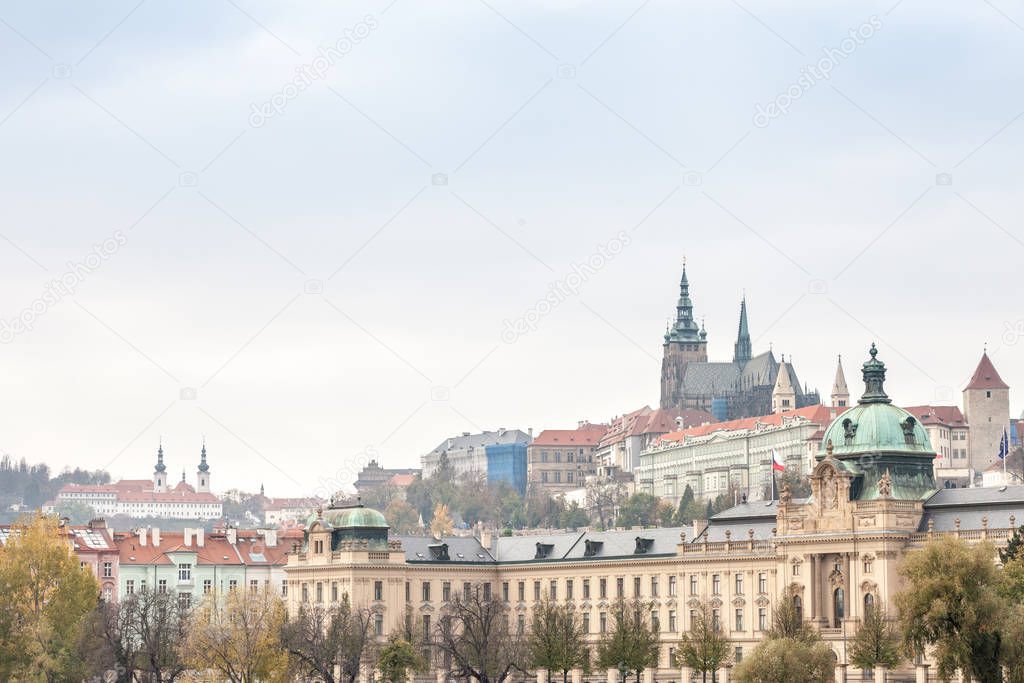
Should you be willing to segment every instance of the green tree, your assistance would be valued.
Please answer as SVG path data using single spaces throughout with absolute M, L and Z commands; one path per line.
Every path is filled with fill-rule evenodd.
M 545 670 L 549 672 L 561 672 L 564 683 L 568 680 L 568 675 L 571 670 L 577 668 L 588 668 L 588 653 L 585 642 L 585 635 L 579 615 L 566 605 L 559 605 L 545 600 L 534 611 L 528 641 L 531 664 L 533 668 Z
M 561 516 L 560 527 L 570 529 L 575 529 L 589 525 L 590 520 L 585 510 L 583 510 L 575 500 L 563 511 Z
M 981 683 L 992 683 L 1002 680 L 999 666 L 1002 638 L 999 628 L 1002 606 L 997 593 L 999 577 L 993 560 L 997 552 L 989 542 L 972 546 L 957 538 L 941 538 L 907 554 L 899 571 L 904 580 L 905 587 L 896 597 L 904 648 L 909 654 L 920 654 L 930 647 L 941 677 L 949 679 L 958 669 Z
M 623 527 L 641 526 L 646 527 L 655 526 L 658 522 L 658 508 L 660 499 L 650 494 L 640 492 L 632 495 L 621 504 L 617 521 L 617 525 Z
M 676 653 L 677 665 L 684 665 L 701 674 L 703 681 L 707 681 L 710 674 L 713 678 L 715 672 L 730 660 L 730 642 L 722 632 L 720 625 L 715 623 L 710 610 L 706 604 L 702 603 L 696 612 L 689 632 L 684 633 Z
M 61 501 L 55 508 L 56 516 L 61 519 L 69 519 L 71 524 L 85 524 L 96 517 L 95 513 L 92 507 L 80 501 Z
M 378 658 L 377 667 L 385 681 L 392 683 L 405 683 L 409 678 L 409 670 L 418 671 L 425 669 L 425 662 L 414 646 L 410 641 L 393 634 L 381 649 Z
M 864 670 L 880 667 L 891 669 L 902 661 L 899 636 L 894 624 L 888 616 L 882 603 L 879 602 L 866 611 L 851 646 L 850 661 L 857 667 Z
M 1004 656 L 1003 660 L 1005 677 L 1005 683 L 1024 683 L 1024 605 L 1016 604 L 1009 610 L 1004 623 L 1004 637 L 1003 641 L 1004 651 Z
M 53 517 L 37 515 L 12 527 L 5 546 L 0 547 L 0 680 L 28 680 L 65 681 L 81 677 L 82 663 L 77 655 L 82 629 L 89 615 L 98 604 L 99 586 L 92 573 L 81 569 L 65 533 Z
M 403 500 L 396 498 L 389 503 L 384 511 L 385 517 L 391 529 L 394 533 L 405 534 L 412 533 L 417 529 L 418 523 L 418 514 L 415 508 Z
M 790 683 L 797 681 L 804 683 L 827 683 L 832 680 L 834 672 L 833 658 L 830 648 L 823 642 L 810 643 L 790 638 L 768 638 L 760 643 L 750 656 L 744 658 L 734 671 L 734 680 L 738 683 Z
M 1000 560 L 1004 564 L 1014 559 L 1019 559 L 1024 553 L 1024 525 L 1016 529 L 1008 541 L 1007 546 L 999 551 Z
M 638 682 L 644 669 L 657 665 L 659 646 L 658 635 L 653 632 L 649 619 L 651 604 L 635 599 L 629 601 L 619 598 L 611 607 L 612 625 L 602 636 L 597 646 L 597 664 L 600 669 L 617 668 L 621 663 L 629 671 L 635 672 Z
M 688 525 L 692 523 L 693 519 L 691 507 L 695 500 L 694 492 L 691 486 L 687 484 L 681 497 L 677 508 L 674 520 L 675 524 L 680 525 Z

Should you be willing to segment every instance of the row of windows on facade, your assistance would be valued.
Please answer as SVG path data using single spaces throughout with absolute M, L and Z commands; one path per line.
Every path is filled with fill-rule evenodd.
M 109 561 L 102 562 L 100 577 L 103 578 L 112 578 L 113 574 L 113 563 Z M 85 562 L 80 562 L 80 568 L 85 569 L 90 566 Z
M 549 471 L 545 470 L 539 472 L 540 477 L 539 480 L 542 483 L 563 483 L 562 471 L 558 470 L 554 471 Z M 565 483 L 574 483 L 575 473 L 574 471 L 565 471 Z
M 191 564 L 179 564 L 179 584 L 191 582 Z M 133 595 L 136 591 L 136 581 L 128 578 L 125 582 L 125 595 Z M 207 595 L 213 592 L 213 579 L 204 579 L 202 585 L 202 594 Z M 157 593 L 163 594 L 168 592 L 168 579 L 158 579 L 157 584 Z M 249 584 L 250 593 L 258 593 L 260 586 L 258 579 L 250 579 Z M 238 588 L 238 579 L 228 579 L 228 591 L 233 591 Z M 145 591 L 147 587 L 147 579 L 141 579 L 138 586 L 140 591 Z M 282 582 L 282 597 L 287 597 L 287 582 Z M 263 584 L 265 588 L 270 586 L 270 580 L 264 580 Z M 179 599 L 182 594 L 187 592 L 179 592 Z M 191 590 L 186 593 L 191 596 Z
M 540 452 L 539 456 L 535 453 L 530 462 L 548 463 L 551 457 L 551 462 L 558 463 L 562 463 L 562 451 L 556 451 L 550 457 L 548 451 L 545 450 Z M 584 449 L 580 448 L 578 454 L 572 451 L 566 451 L 566 462 L 572 463 L 575 462 L 593 462 L 593 456 L 589 454 L 584 455 Z

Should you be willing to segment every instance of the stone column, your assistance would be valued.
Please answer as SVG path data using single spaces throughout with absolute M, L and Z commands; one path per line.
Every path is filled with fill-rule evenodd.
M 730 675 L 729 666 L 723 666 L 718 673 L 718 683 L 729 683 L 730 678 L 729 673 Z
M 878 667 L 874 669 L 874 683 L 885 683 L 886 679 L 887 670 L 883 667 Z
M 549 676 L 549 672 L 545 670 L 538 669 L 536 673 L 536 683 L 548 683 Z
M 642 679 L 643 683 L 654 683 L 654 679 L 655 669 L 650 667 L 644 669 L 642 675 Z
M 681 683 L 690 683 L 692 679 L 692 673 L 691 669 L 687 666 L 684 665 L 680 667 L 680 677 Z
M 619 683 L 619 674 L 617 668 L 607 668 L 607 683 Z
M 571 670 L 570 674 L 571 678 L 570 677 L 571 683 L 582 683 L 583 679 L 583 670 L 579 668 L 576 668 Z
M 928 671 L 929 665 L 922 663 L 916 665 L 915 671 L 916 679 L 916 683 L 928 683 Z
M 851 570 L 851 553 L 844 553 L 843 557 L 844 567 L 844 602 L 845 600 L 844 609 L 845 607 L 844 621 L 854 618 L 853 599 L 853 584 Z
M 818 557 L 815 553 L 810 556 L 810 589 L 809 593 L 810 597 L 810 614 L 812 620 L 816 620 L 819 616 L 820 612 L 820 608 L 818 596 Z
M 840 663 L 835 666 L 835 683 L 847 683 L 847 664 Z
M 437 670 L 436 673 L 436 683 L 445 683 L 446 676 L 446 672 L 441 670 Z

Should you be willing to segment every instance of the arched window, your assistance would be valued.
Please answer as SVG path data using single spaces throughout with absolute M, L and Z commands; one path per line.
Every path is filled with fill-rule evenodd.
M 845 617 L 845 598 L 843 589 L 841 587 L 834 590 L 834 627 L 839 629 L 842 625 L 842 621 Z
M 864 613 L 866 617 L 874 607 L 874 599 L 873 594 L 867 593 L 864 597 Z
M 793 596 L 793 603 L 796 614 L 797 620 L 802 622 L 802 598 L 798 595 Z

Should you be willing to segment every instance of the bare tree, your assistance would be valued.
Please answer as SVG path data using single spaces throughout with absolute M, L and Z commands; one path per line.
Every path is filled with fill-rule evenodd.
M 443 610 L 440 621 L 434 629 L 432 647 L 440 665 L 449 669 L 455 678 L 471 678 L 481 683 L 502 683 L 515 671 L 525 672 L 529 654 L 525 633 L 511 627 L 509 609 L 503 601 L 493 599 L 485 593 L 481 584 L 476 584 L 467 594 L 455 595 Z
M 619 507 L 626 496 L 626 489 L 623 483 L 610 476 L 596 476 L 588 479 L 585 484 L 587 512 L 592 516 L 596 516 L 602 528 L 608 528 L 617 513 Z
M 79 642 L 79 655 L 88 672 L 100 679 L 109 671 L 114 671 L 116 683 L 134 683 L 137 666 L 137 662 L 141 654 L 139 639 L 135 637 L 136 598 L 133 594 L 120 603 L 101 602 L 85 622 Z
M 171 683 L 183 675 L 188 668 L 182 653 L 190 618 L 189 610 L 171 594 L 144 590 L 121 603 L 130 605 L 130 615 L 133 625 L 130 637 L 136 639 L 138 648 L 137 669 L 146 679 L 155 683 Z
M 374 616 L 373 612 L 366 608 L 352 609 L 346 594 L 341 603 L 326 608 L 321 605 L 302 605 L 295 618 L 287 620 L 281 630 L 281 642 L 300 672 L 309 679 L 318 679 L 326 683 L 337 683 L 336 668 L 340 668 L 341 674 L 340 680 L 352 682 L 358 677 L 361 666 L 370 660 L 373 641 L 372 627 Z

